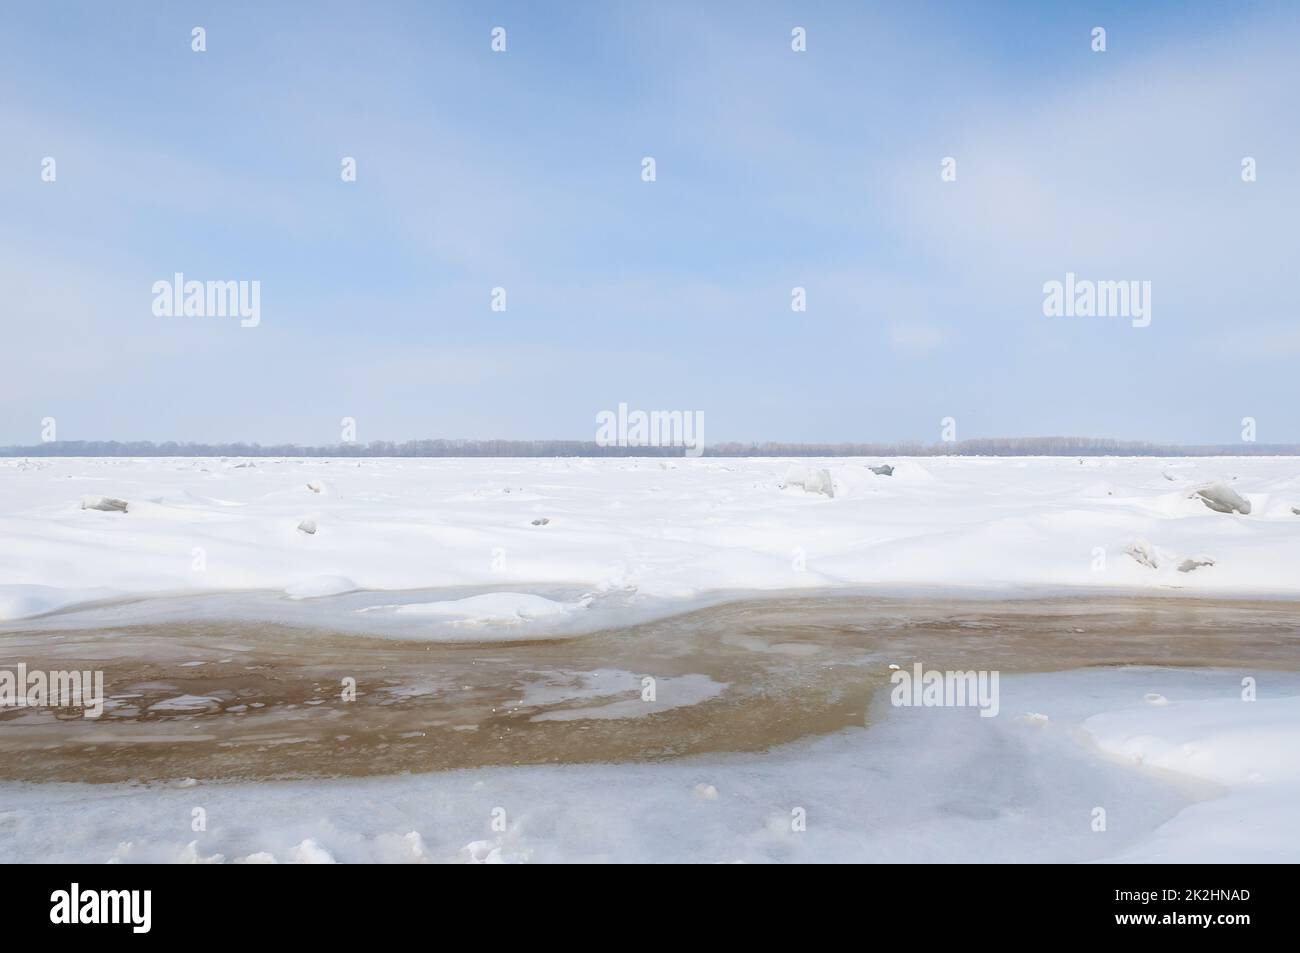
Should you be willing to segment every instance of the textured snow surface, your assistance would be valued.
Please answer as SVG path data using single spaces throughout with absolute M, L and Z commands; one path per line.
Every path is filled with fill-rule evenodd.
M 104 596 L 270 588 L 302 601 L 349 591 L 489 587 L 531 596 L 544 585 L 637 593 L 643 598 L 686 600 L 711 591 L 858 586 L 1141 590 L 1168 587 L 1208 594 L 1300 594 L 1300 460 L 1293 458 L 1092 458 L 568 459 L 381 459 L 243 460 L 73 458 L 0 463 L 0 620 L 30 616 Z M 1250 515 L 1211 511 L 1192 491 L 1219 482 L 1252 503 Z M 790 471 L 829 475 L 833 496 L 788 487 Z M 112 496 L 129 502 L 128 513 L 81 509 L 87 496 Z M 1154 569 L 1125 554 L 1138 539 L 1164 557 Z M 1214 564 L 1179 573 L 1183 561 L 1208 557 Z M 889 478 L 868 469 L 887 462 L 897 468 Z M 313 535 L 297 530 L 307 520 L 317 527 Z

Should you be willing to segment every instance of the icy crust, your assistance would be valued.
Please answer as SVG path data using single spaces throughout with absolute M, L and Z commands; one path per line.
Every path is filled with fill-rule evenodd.
M 64 588 L 40 585 L 0 584 L 0 620 L 26 618 L 42 615 L 72 606 L 109 598 L 117 594 L 107 589 L 86 589 Z

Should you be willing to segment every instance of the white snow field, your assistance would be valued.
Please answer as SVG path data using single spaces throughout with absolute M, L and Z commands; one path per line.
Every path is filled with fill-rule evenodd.
M 188 862 L 545 862 L 578 861 L 791 862 L 1300 861 L 1300 674 L 1258 673 L 1258 701 L 1242 700 L 1240 672 L 1134 668 L 1006 676 L 999 717 L 983 719 L 974 708 L 891 708 L 883 696 L 872 724 L 759 755 L 741 754 L 636 764 L 503 767 L 373 779 L 215 784 L 188 782 L 166 785 L 0 784 L 0 857 L 14 861 Z M 205 811 L 206 831 L 193 831 L 194 809 Z
M 272 590 L 299 601 L 351 591 L 489 587 L 515 594 L 482 603 L 484 621 L 517 616 L 516 632 L 581 619 L 582 603 L 547 608 L 529 588 L 560 585 L 666 603 L 684 603 L 710 592 L 852 586 L 980 590 L 1177 589 L 1208 595 L 1296 595 L 1300 589 L 1300 458 L 953 458 L 706 459 L 331 459 L 61 458 L 0 460 L 0 620 L 21 618 L 104 597 L 220 590 Z M 1218 482 L 1250 502 L 1250 514 L 1215 512 L 1193 493 Z M 829 472 L 833 496 L 786 482 L 792 469 Z M 429 609 L 430 615 L 473 623 L 475 605 Z M 127 512 L 81 508 L 90 496 L 125 500 Z M 388 599 L 389 614 L 421 612 L 412 599 Z M 867 467 L 889 462 L 893 476 L 876 475 Z
M 347 633 L 486 643 L 474 652 L 523 651 L 489 644 L 592 631 L 760 591 L 853 589 L 1004 598 L 1095 592 L 1295 599 L 1300 586 L 1300 458 L 960 458 L 776 459 L 0 459 L 0 624 L 27 640 L 62 630 L 197 618 L 296 620 Z M 981 718 L 975 708 L 893 708 L 882 691 L 865 726 L 760 752 L 636 762 L 499 767 L 356 779 L 148 784 L 0 783 L 0 859 L 12 861 L 475 862 L 520 861 L 1300 861 L 1300 672 L 1100 667 L 1066 672 L 1004 675 L 998 717 Z M 559 691 L 589 693 L 592 703 L 556 716 L 577 731 L 627 715 L 606 689 L 635 690 L 638 673 L 596 665 L 529 685 L 532 701 Z M 715 698 L 728 686 L 699 674 L 672 681 L 684 706 Z M 169 703 L 184 713 L 207 700 L 186 695 Z M 100 497 L 125 502 L 125 509 L 82 507 Z M 1244 677 L 1258 680 L 1258 699 L 1243 699 Z M 1277 667 L 1298 670 L 1279 641 Z M 191 829 L 196 807 L 205 811 L 207 830 Z

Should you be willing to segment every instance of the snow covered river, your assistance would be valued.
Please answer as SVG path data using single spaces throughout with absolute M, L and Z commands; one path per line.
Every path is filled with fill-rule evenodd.
M 1300 482 L 1294 459 L 931 459 L 896 460 L 890 477 L 853 458 L 798 463 L 828 470 L 821 494 L 796 485 L 789 461 L 59 460 L 9 463 L 0 486 L 0 670 L 102 672 L 104 712 L 93 719 L 74 708 L 0 707 L 0 857 L 17 860 L 482 861 L 511 860 L 1300 860 Z M 927 672 L 998 675 L 993 706 L 901 705 L 896 679 Z M 1208 483 L 1236 488 L 1250 512 L 1217 512 L 1196 495 Z M 86 506 L 108 496 L 127 508 Z

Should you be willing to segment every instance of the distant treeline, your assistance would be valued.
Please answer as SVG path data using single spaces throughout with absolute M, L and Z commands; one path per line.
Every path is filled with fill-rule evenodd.
M 471 440 L 425 439 L 398 443 L 387 441 L 329 446 L 269 445 L 234 443 L 213 444 L 139 441 L 58 441 L 31 446 L 0 448 L 0 457 L 19 457 L 397 457 L 683 457 L 681 447 L 631 447 L 601 446 L 591 441 L 561 440 Z M 729 442 L 706 446 L 702 455 L 712 457 L 960 456 L 1219 456 L 1300 455 L 1300 444 L 1173 445 L 1106 439 L 1070 437 L 976 438 L 952 443 L 854 443 L 820 444 L 772 442 L 752 443 Z

